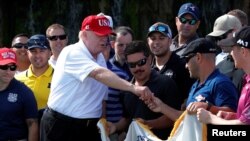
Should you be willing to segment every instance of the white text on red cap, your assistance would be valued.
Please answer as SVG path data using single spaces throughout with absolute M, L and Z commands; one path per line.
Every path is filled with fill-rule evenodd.
M 2 58 L 5 59 L 12 58 L 10 59 L 15 59 L 15 54 L 12 52 L 4 52 L 2 53 L 1 54 Z
M 99 19 L 98 22 L 99 26 L 110 26 L 109 20 L 103 19 Z

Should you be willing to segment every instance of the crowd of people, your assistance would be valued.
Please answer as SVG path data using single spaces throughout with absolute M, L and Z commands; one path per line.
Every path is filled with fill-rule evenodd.
M 49 26 L 44 34 L 37 34 L 30 36 L 24 33 L 17 34 L 12 41 L 11 47 L 0 47 L 0 141 L 69 141 L 90 139 L 94 141 L 102 141 L 97 124 L 98 120 L 104 117 L 107 121 L 107 129 L 111 141 L 123 141 L 126 137 L 126 133 L 131 122 L 136 118 L 149 127 L 158 138 L 166 140 L 169 136 L 175 122 L 185 110 L 190 114 L 196 114 L 199 121 L 206 124 L 243 125 L 250 125 L 250 92 L 248 88 L 250 84 L 250 30 L 247 14 L 238 9 L 232 10 L 216 19 L 213 30 L 204 37 L 199 37 L 197 30 L 201 22 L 202 15 L 197 6 L 191 3 L 186 3 L 181 6 L 175 19 L 178 34 L 173 37 L 171 29 L 166 23 L 157 21 L 150 26 L 145 39 L 135 40 L 133 28 L 121 25 L 114 28 L 112 17 L 102 13 L 85 17 L 78 35 L 79 41 L 73 44 L 68 44 L 68 35 L 63 25 L 56 23 Z

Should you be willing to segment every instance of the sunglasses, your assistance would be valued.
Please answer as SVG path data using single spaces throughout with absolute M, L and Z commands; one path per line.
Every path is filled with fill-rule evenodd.
M 65 40 L 67 36 L 65 33 L 64 35 L 52 36 L 48 36 L 47 38 L 52 41 L 55 41 L 59 39 L 61 40 Z
M 225 33 L 219 36 L 215 37 L 215 40 L 218 41 L 223 40 L 221 39 L 226 39 L 228 35 L 229 34 L 233 32 L 233 29 L 229 30 Z
M 26 44 L 21 43 L 17 43 L 13 45 L 13 47 L 19 49 L 23 47 L 26 49 L 28 48 L 28 45 Z
M 195 54 L 191 54 L 189 55 L 184 57 L 184 58 L 187 64 L 189 61 L 189 60 L 195 56 L 197 55 Z
M 147 60 L 147 58 L 143 58 L 145 59 L 142 59 L 136 62 L 127 62 L 128 66 L 128 67 L 132 68 L 136 68 L 134 67 L 138 66 L 140 67 L 146 64 Z
M 17 67 L 16 65 L 0 65 L 0 69 L 2 70 L 6 70 L 11 69 L 9 70 L 14 71 L 18 68 Z
M 197 22 L 197 20 L 193 19 L 187 19 L 183 17 L 180 17 L 179 20 L 182 24 L 184 24 L 188 23 L 190 25 L 195 25 Z
M 171 31 L 169 27 L 170 26 L 160 25 L 153 25 L 149 28 L 149 32 L 155 31 L 159 31 L 164 33 L 170 37 L 171 39 L 172 35 Z

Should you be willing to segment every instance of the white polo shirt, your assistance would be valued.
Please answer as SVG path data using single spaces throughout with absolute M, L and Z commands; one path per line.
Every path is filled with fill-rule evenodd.
M 97 118 L 101 117 L 102 111 L 102 100 L 106 97 L 107 93 L 108 87 L 102 83 L 88 76 L 90 72 L 96 68 L 101 67 L 106 67 L 106 63 L 104 57 L 101 53 L 98 56 L 96 61 L 92 56 L 82 41 L 79 41 L 78 43 L 65 47 L 60 54 L 57 62 L 54 74 L 52 79 L 51 86 L 51 92 L 49 96 L 48 103 L 48 107 L 56 111 L 68 116 L 76 118 Z

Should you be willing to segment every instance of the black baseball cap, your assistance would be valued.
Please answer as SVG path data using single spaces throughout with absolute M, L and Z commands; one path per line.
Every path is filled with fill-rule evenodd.
M 182 56 L 185 57 L 189 55 L 189 54 L 200 53 L 216 53 L 217 51 L 215 44 L 211 41 L 205 38 L 199 38 L 191 42 L 187 45 L 186 49 L 183 53 Z

